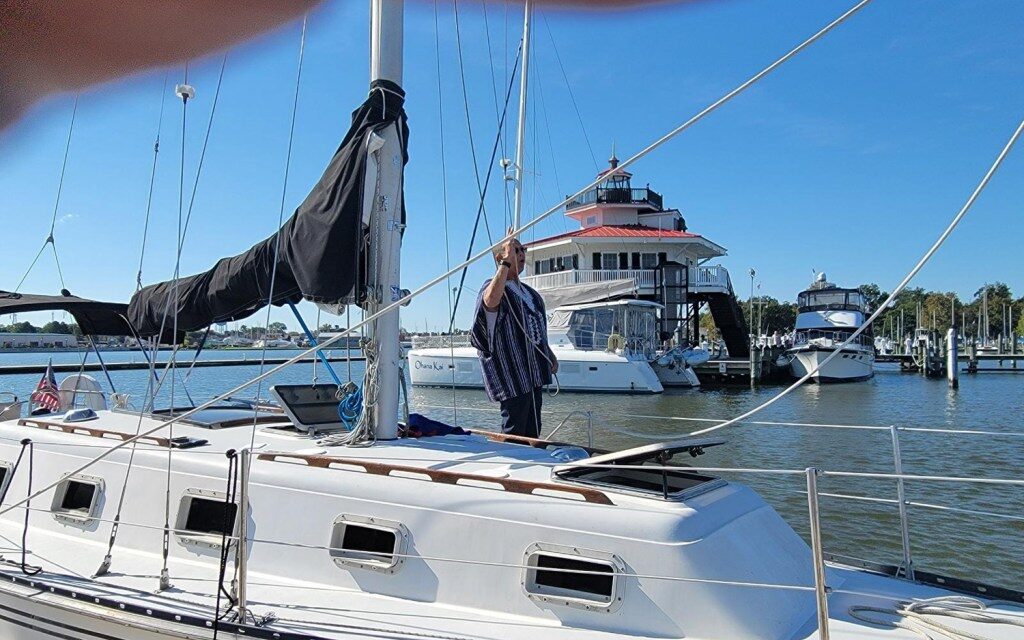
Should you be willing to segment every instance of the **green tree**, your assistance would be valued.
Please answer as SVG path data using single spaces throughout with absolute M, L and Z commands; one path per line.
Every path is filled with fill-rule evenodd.
M 74 325 L 58 321 L 50 321 L 44 325 L 40 330 L 41 333 L 49 333 L 70 334 L 74 334 L 73 326 Z
M 881 289 L 877 284 L 872 283 L 862 285 L 858 288 L 866 302 L 871 312 L 877 309 L 887 298 L 889 294 Z
M 277 321 L 279 322 L 273 322 L 268 325 L 268 329 L 270 333 L 275 333 L 282 334 L 287 332 L 287 327 L 285 323 Z
M 38 329 L 33 325 L 25 320 L 21 322 L 13 323 L 7 327 L 7 331 L 14 333 L 37 333 Z

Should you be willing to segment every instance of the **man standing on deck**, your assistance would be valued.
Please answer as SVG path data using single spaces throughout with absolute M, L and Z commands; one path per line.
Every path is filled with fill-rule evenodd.
M 539 293 L 518 279 L 526 263 L 525 249 L 516 238 L 508 239 L 495 253 L 496 274 L 483 285 L 478 297 L 470 342 L 478 351 L 485 389 L 490 399 L 500 403 L 504 433 L 536 438 L 540 436 L 543 387 L 551 383 L 553 374 L 558 371 L 558 362 L 547 341 L 547 325 L 544 303 Z

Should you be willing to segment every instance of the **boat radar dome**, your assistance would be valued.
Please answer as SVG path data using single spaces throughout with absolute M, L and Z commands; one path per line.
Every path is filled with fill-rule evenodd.
M 826 273 L 824 272 L 819 272 L 816 277 L 815 282 L 819 283 L 823 283 L 827 281 Z

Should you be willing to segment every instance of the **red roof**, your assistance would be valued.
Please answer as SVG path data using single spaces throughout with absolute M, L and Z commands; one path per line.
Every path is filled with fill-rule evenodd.
M 670 239 L 689 238 L 700 238 L 700 235 L 682 231 L 659 229 L 636 224 L 628 225 L 604 225 L 585 228 L 527 243 L 523 246 L 532 246 L 542 244 L 556 240 L 571 238 L 664 238 Z

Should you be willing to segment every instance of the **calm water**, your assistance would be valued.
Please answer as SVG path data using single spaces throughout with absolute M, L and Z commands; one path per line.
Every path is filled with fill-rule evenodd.
M 905 473 L 1021 479 L 1024 439 L 1024 430 L 1024 374 L 984 374 L 961 377 L 960 390 L 950 392 L 945 381 L 899 373 L 895 366 L 881 365 L 873 381 L 846 385 L 806 386 L 764 411 L 759 421 L 986 430 L 998 435 L 963 435 L 904 432 L 899 435 Z M 942 511 L 918 506 L 909 506 L 911 541 L 916 567 L 1020 589 L 1024 567 L 1024 488 L 914 481 L 906 486 L 909 501 L 1009 515 L 1017 519 Z M 572 411 L 592 412 L 596 446 L 614 449 L 646 444 L 650 440 L 620 433 L 624 430 L 666 439 L 710 424 L 680 418 L 727 419 L 759 404 L 779 391 L 779 386 L 755 389 L 681 390 L 654 396 L 562 394 L 544 399 L 545 434 Z M 812 466 L 835 471 L 893 472 L 893 458 L 890 432 L 746 424 L 716 432 L 728 442 L 711 450 L 696 463 L 705 466 L 801 469 Z M 901 559 L 898 513 L 894 505 L 822 497 L 822 517 L 826 551 L 897 565 Z M 482 391 L 412 388 L 411 409 L 448 422 L 454 421 L 453 400 L 458 404 L 457 423 L 465 427 L 496 428 L 499 416 Z M 734 475 L 729 478 L 754 486 L 803 535 L 807 535 L 807 511 L 803 477 Z M 259 372 L 259 365 L 193 369 L 186 383 L 175 383 L 175 404 L 187 404 L 183 385 L 197 403 L 247 380 Z M 824 492 L 895 498 L 895 481 L 837 478 L 823 478 L 818 487 Z M 112 372 L 117 390 L 141 398 L 147 383 L 145 371 Z M 314 367 L 306 362 L 283 371 L 262 385 L 261 395 L 266 398 L 269 384 L 311 381 Z M 38 380 L 36 375 L 0 375 L 0 390 L 26 396 Z M 587 443 L 586 421 L 572 416 L 558 434 L 558 439 Z M 205 359 L 259 359 L 260 351 L 209 351 L 200 356 Z M 49 354 L 0 354 L 0 365 L 45 362 Z M 140 361 L 139 354 L 112 352 L 103 354 L 106 361 Z M 81 362 L 81 354 L 53 353 L 54 362 Z M 333 365 L 344 380 L 349 375 L 345 362 Z M 361 379 L 362 362 L 352 362 L 352 376 Z M 295 351 L 274 351 L 272 357 L 295 355 Z M 165 401 L 170 395 L 169 381 L 160 392 Z M 316 367 L 321 381 L 330 380 L 321 367 Z M 253 397 L 255 386 L 237 395 Z M 99 372 L 91 374 L 108 386 Z

